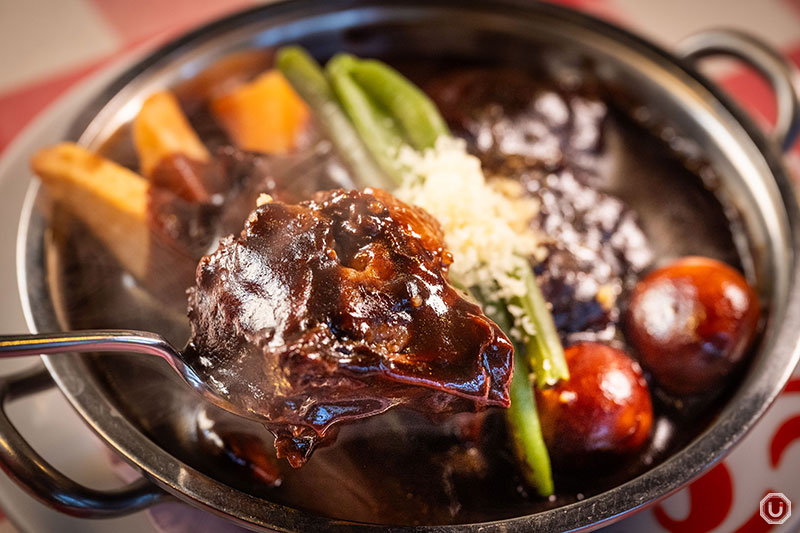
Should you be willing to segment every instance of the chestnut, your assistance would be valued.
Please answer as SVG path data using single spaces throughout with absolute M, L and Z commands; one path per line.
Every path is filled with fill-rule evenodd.
M 595 342 L 584 342 L 567 348 L 564 352 L 571 377 L 549 389 L 537 390 L 537 405 L 544 439 L 553 460 L 563 464 L 567 463 L 579 466 L 598 454 L 623 456 L 639 450 L 648 438 L 653 419 L 652 404 L 648 387 L 639 364 L 619 349 Z
M 759 303 L 757 295 L 738 271 L 719 261 L 701 257 L 687 257 L 652 272 L 637 284 L 630 299 L 625 321 L 627 337 L 638 353 L 643 367 L 648 370 L 661 388 L 674 395 L 687 396 L 716 390 L 724 384 L 726 378 L 744 357 L 755 336 L 759 320 Z

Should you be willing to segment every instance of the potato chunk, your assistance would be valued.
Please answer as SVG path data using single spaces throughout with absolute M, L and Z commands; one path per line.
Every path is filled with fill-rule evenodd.
M 144 277 L 147 271 L 150 248 L 150 232 L 148 226 L 148 182 L 139 175 L 74 143 L 63 143 L 39 150 L 32 159 L 32 168 L 45 184 L 52 198 L 66 207 L 86 225 L 89 229 L 112 253 L 122 265 L 134 275 L 140 278 Z
M 175 96 L 170 91 L 160 91 L 149 96 L 142 106 L 133 123 L 133 137 L 136 150 L 139 157 L 141 173 L 149 178 L 161 160 L 170 155 L 182 155 L 202 163 L 210 161 L 210 154 L 192 127 L 181 109 Z

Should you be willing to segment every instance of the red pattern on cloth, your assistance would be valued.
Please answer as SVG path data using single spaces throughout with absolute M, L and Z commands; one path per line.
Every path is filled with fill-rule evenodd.
M 783 391 L 782 394 L 793 393 L 800 392 L 800 377 L 794 377 L 788 382 Z
M 800 0 L 783 0 L 785 3 L 793 7 L 797 10 L 798 14 L 800 14 Z
M 756 507 L 749 519 L 737 529 L 736 529 L 734 533 L 765 533 L 772 530 L 775 526 L 764 521 L 760 513 L 760 509 Z M 768 490 L 764 492 L 764 496 L 771 492 L 775 492 L 772 490 Z
M 92 63 L 73 71 L 29 85 L 8 93 L 0 95 L 0 140 L 0 153 L 23 128 L 53 101 L 75 84 L 109 64 L 111 58 L 107 58 Z
M 118 50 L 100 59 L 82 65 L 72 70 L 26 85 L 5 93 L 0 94 L 0 156 L 13 139 L 34 119 L 59 97 L 82 81 L 130 53 L 139 48 L 153 48 L 165 40 L 166 36 L 161 35 L 151 39 L 143 39 L 130 42 Z
M 740 67 L 734 72 L 716 81 L 724 88 L 748 111 L 754 115 L 757 121 L 771 125 L 776 121 L 776 104 L 773 92 L 768 83 L 758 73 L 745 67 Z M 784 48 L 782 52 L 795 64 L 800 66 L 800 40 Z M 800 154 L 800 143 L 794 147 Z M 800 0 L 794 2 L 800 5 Z
M 784 420 L 774 433 L 770 446 L 770 460 L 772 467 L 777 469 L 780 465 L 785 453 L 790 446 L 800 439 L 800 414 Z
M 689 506 L 689 514 L 681 520 L 672 519 L 664 509 L 663 505 L 659 504 L 653 508 L 653 514 L 660 525 L 671 533 L 703 533 L 714 529 L 721 525 L 727 517 L 733 503 L 733 480 L 730 472 L 725 463 L 721 462 L 704 475 L 690 484 L 688 488 L 690 501 Z

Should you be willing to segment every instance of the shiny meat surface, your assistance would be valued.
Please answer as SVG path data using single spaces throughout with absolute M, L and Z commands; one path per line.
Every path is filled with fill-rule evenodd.
M 294 205 L 271 201 L 252 212 L 241 235 L 224 239 L 216 252 L 203 258 L 197 270 L 197 285 L 189 292 L 189 313 L 193 334 L 188 349 L 194 368 L 222 394 L 269 418 L 279 454 L 287 457 L 293 466 L 301 465 L 320 441 L 333 436 L 331 425 L 376 414 L 403 403 L 432 415 L 488 405 L 509 406 L 508 387 L 512 369 L 512 346 L 501 330 L 447 281 L 447 270 L 452 258 L 444 248 L 439 226 L 425 211 L 407 206 L 384 191 L 348 192 L 337 190 L 317 194 L 313 200 Z

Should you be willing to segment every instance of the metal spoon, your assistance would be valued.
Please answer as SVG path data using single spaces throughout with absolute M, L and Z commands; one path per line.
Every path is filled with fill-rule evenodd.
M 5 335 L 0 337 L 0 358 L 48 354 L 99 352 L 121 352 L 153 355 L 164 359 L 183 381 L 209 401 L 221 408 L 234 414 L 263 423 L 268 420 L 262 415 L 230 401 L 208 386 L 184 360 L 182 353 L 159 335 L 149 332 L 129 330 L 86 330 L 80 331 L 46 334 Z

